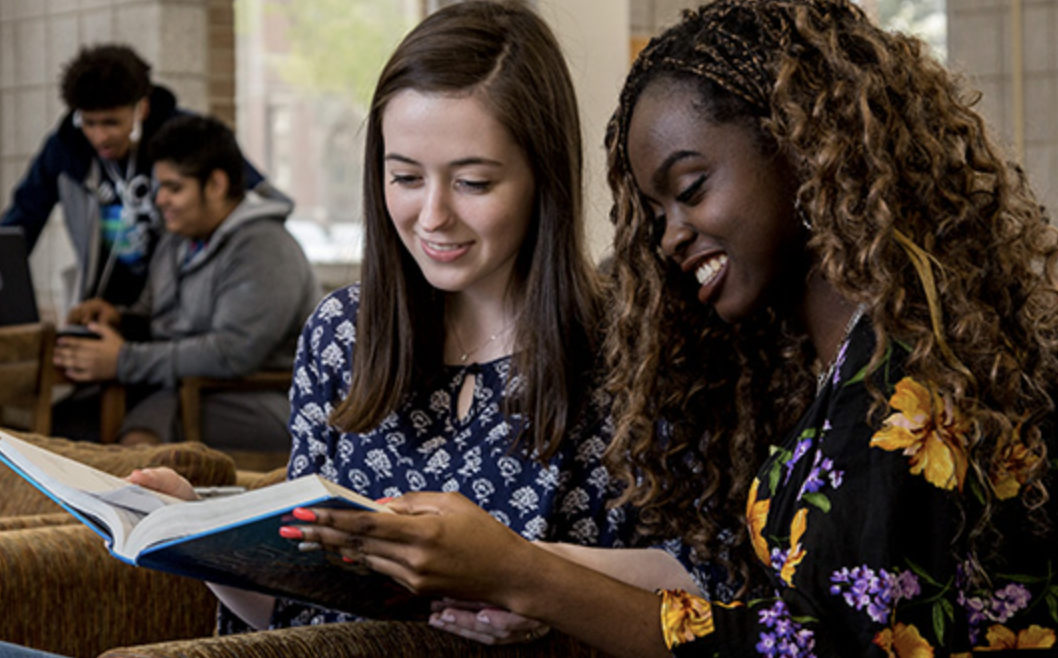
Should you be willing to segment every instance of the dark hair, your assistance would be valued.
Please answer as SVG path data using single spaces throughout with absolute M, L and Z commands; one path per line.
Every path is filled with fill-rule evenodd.
M 514 371 L 524 385 L 518 388 L 516 406 L 532 417 L 526 432 L 541 459 L 551 455 L 571 425 L 587 392 L 583 376 L 594 360 L 598 304 L 597 276 L 585 254 L 582 215 L 582 154 L 578 108 L 571 79 L 558 42 L 541 17 L 519 2 L 470 1 L 443 8 L 422 21 L 400 44 L 382 71 L 373 96 L 367 127 L 364 178 L 366 237 L 354 372 L 349 395 L 336 410 L 331 420 L 349 432 L 371 429 L 400 404 L 418 383 L 439 373 L 443 362 L 444 296 L 430 286 L 400 240 L 385 206 L 382 119 L 388 103 L 399 92 L 412 89 L 423 93 L 476 95 L 503 125 L 526 155 L 536 182 L 531 225 L 516 260 L 510 291 L 525 299 L 514 332 Z
M 151 88 L 150 73 L 151 67 L 128 46 L 116 43 L 82 48 L 76 57 L 67 64 L 63 71 L 61 83 L 62 99 L 71 110 L 106 110 L 124 106 L 130 106 L 149 95 Z
M 1058 237 L 1019 169 L 1005 160 L 973 106 L 980 97 L 935 61 L 917 38 L 878 29 L 850 0 L 717 0 L 692 12 L 646 47 L 631 70 L 608 130 L 609 179 L 616 201 L 615 272 L 620 295 L 607 343 L 615 412 L 615 438 L 608 455 L 649 529 L 662 535 L 683 534 L 706 558 L 732 557 L 729 566 L 747 576 L 753 558 L 743 520 L 748 491 L 770 443 L 779 442 L 811 401 L 813 352 L 802 327 L 772 308 L 736 325 L 725 324 L 678 286 L 668 263 L 658 257 L 655 223 L 636 187 L 625 153 L 629 119 L 643 90 L 663 79 L 696 86 L 707 121 L 747 123 L 791 164 L 799 178 L 797 198 L 812 227 L 808 244 L 821 274 L 843 297 L 866 306 L 878 339 L 873 368 L 894 340 L 910 347 L 907 373 L 936 386 L 973 424 L 969 463 L 982 492 L 982 510 L 966 509 L 966 532 L 980 549 L 996 538 L 990 521 L 997 497 L 988 477 L 1003 468 L 1016 439 L 1035 460 L 1020 473 L 1018 496 L 1041 525 L 1048 451 L 1041 429 L 1056 408 L 1050 392 L 1058 378 Z M 875 413 L 886 403 L 875 389 Z M 734 540 L 720 534 L 734 527 Z
M 169 161 L 182 175 L 194 178 L 204 185 L 213 171 L 220 170 L 227 175 L 229 182 L 227 198 L 238 200 L 245 195 L 245 180 L 243 156 L 233 133 L 224 123 L 212 117 L 193 115 L 182 115 L 165 122 L 147 145 L 148 155 L 152 162 Z

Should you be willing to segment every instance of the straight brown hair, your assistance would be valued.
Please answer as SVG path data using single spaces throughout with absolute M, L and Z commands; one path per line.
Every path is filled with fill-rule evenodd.
M 334 411 L 330 420 L 343 431 L 363 432 L 372 429 L 405 401 L 416 387 L 435 380 L 443 365 L 445 296 L 428 284 L 395 230 L 385 204 L 382 121 L 388 102 L 403 90 L 450 95 L 477 95 L 524 150 L 536 183 L 532 222 L 516 260 L 509 293 L 523 300 L 513 335 L 515 348 L 512 369 L 505 413 L 529 414 L 514 444 L 543 461 L 553 455 L 564 435 L 571 430 L 591 388 L 587 379 L 595 364 L 600 297 L 598 279 L 585 250 L 582 210 L 582 151 L 577 102 L 570 75 L 557 40 L 541 18 L 521 3 L 474 0 L 440 9 L 414 28 L 396 49 L 381 74 L 374 93 L 367 125 L 364 175 L 365 245 L 353 373 L 349 393 Z

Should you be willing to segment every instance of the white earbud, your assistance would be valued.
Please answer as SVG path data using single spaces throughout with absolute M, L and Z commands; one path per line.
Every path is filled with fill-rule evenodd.
M 135 113 L 133 127 L 130 133 L 130 140 L 135 143 L 139 142 L 142 136 L 142 124 L 141 113 L 138 108 Z

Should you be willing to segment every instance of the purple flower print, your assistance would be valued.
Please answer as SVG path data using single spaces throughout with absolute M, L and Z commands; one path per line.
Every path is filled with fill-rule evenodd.
M 822 457 L 822 452 L 816 451 L 812 468 L 804 482 L 799 493 L 799 498 L 808 493 L 818 493 L 828 481 L 833 488 L 838 488 L 843 480 L 843 471 L 835 470 L 833 459 Z
M 789 551 L 776 548 L 772 548 L 770 556 L 770 560 L 771 566 L 776 573 L 780 573 L 787 559 Z
M 783 600 L 778 600 L 769 608 L 763 609 L 758 613 L 761 626 L 770 630 L 761 632 L 755 648 L 760 655 L 769 657 L 814 658 L 814 635 L 791 618 Z
M 808 452 L 811 447 L 813 442 L 811 438 L 804 438 L 798 442 L 790 458 L 786 460 L 785 465 L 787 470 L 786 475 L 786 482 L 788 482 L 794 468 L 800 459 Z
M 844 568 L 835 572 L 831 576 L 830 594 L 843 596 L 847 604 L 857 610 L 865 611 L 872 620 L 878 623 L 885 623 L 896 604 L 901 600 L 914 598 L 922 591 L 916 575 L 908 571 L 891 574 L 882 568 L 877 572 L 866 566 L 850 568 Z
M 976 642 L 983 624 L 1005 623 L 1018 612 L 1026 608 L 1031 600 L 1031 594 L 1025 586 L 1017 583 L 1010 583 L 1004 587 L 984 597 L 968 597 L 963 591 L 958 595 L 957 602 L 968 612 L 971 640 Z

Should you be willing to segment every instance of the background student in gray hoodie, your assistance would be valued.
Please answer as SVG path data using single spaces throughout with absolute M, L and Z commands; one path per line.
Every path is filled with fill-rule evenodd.
M 60 338 L 54 360 L 74 382 L 116 381 L 148 387 L 128 413 L 118 439 L 126 444 L 180 440 L 178 381 L 185 376 L 236 378 L 264 369 L 291 369 L 299 330 L 319 299 L 320 289 L 303 251 L 282 225 L 292 209 L 290 201 L 267 199 L 245 189 L 242 154 L 230 129 L 214 118 L 184 115 L 167 122 L 150 143 L 157 186 L 156 199 L 166 230 L 151 261 L 147 288 L 133 307 L 116 307 L 101 298 L 89 299 L 72 310 L 68 321 L 86 324 L 102 339 Z M 203 440 L 219 448 L 284 450 L 290 448 L 286 424 L 290 404 L 282 392 L 215 392 L 203 401 Z M 60 402 L 54 413 L 57 434 L 68 419 Z

